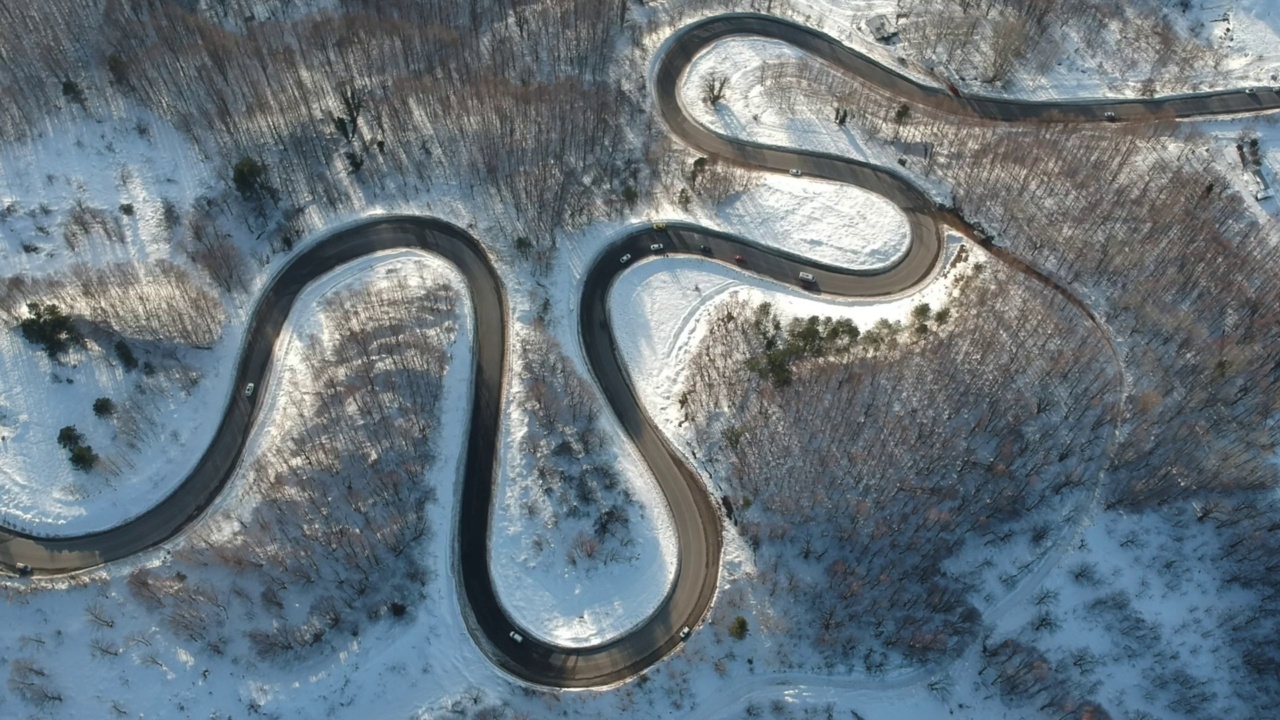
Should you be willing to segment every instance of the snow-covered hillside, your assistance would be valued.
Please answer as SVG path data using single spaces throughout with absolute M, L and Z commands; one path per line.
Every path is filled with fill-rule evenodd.
M 810 178 L 742 171 L 724 198 L 693 186 L 693 154 L 653 124 L 644 70 L 676 25 L 724 10 L 772 11 L 815 26 L 919 78 L 939 82 L 948 73 L 909 41 L 885 46 L 870 37 L 868 21 L 897 15 L 899 0 L 622 3 L 620 30 L 609 23 L 585 23 L 597 0 L 572 4 L 581 32 L 538 35 L 557 19 L 547 3 L 505 18 L 509 3 L 182 2 L 147 19 L 147 28 L 177 28 L 174 35 L 118 37 L 135 84 L 109 77 L 120 63 L 100 58 L 91 34 L 66 45 L 111 65 L 76 76 L 91 97 L 47 73 L 36 86 L 58 102 L 33 102 L 32 137 L 0 146 L 0 523 L 38 534 L 79 534 L 120 523 L 166 494 L 205 448 L 226 399 L 246 317 L 289 246 L 384 212 L 440 216 L 472 232 L 490 249 L 509 298 L 508 373 L 490 555 L 500 599 L 529 635 L 571 645 L 607 642 L 647 618 L 670 587 L 676 560 L 667 508 L 648 472 L 600 404 L 576 329 L 581 275 L 616 237 L 659 220 L 696 222 L 846 268 L 882 267 L 902 256 L 908 241 L 905 217 L 884 198 Z M 707 622 L 640 678 L 607 690 L 560 693 L 522 685 L 491 665 L 468 633 L 453 572 L 458 475 L 467 441 L 474 332 L 460 276 L 438 260 L 411 251 L 382 254 L 336 270 L 304 291 L 277 348 L 265 405 L 242 468 L 205 518 L 165 547 L 64 580 L 2 579 L 6 623 L 0 628 L 0 716 L 1035 718 L 1046 706 L 1074 718 L 1092 708 L 1061 707 L 1064 698 L 1100 699 L 1114 718 L 1247 716 L 1253 692 L 1237 638 L 1265 593 L 1233 576 L 1222 537 L 1250 548 L 1258 532 L 1234 508 L 1189 503 L 1167 513 L 1139 513 L 1094 503 L 1044 536 L 1073 542 L 1055 548 L 1050 561 L 1015 567 L 1025 556 L 1046 557 L 1025 538 L 976 533 L 955 561 L 991 643 L 974 643 L 956 660 L 907 672 L 871 662 L 871 641 L 835 673 L 818 644 L 791 642 L 797 600 L 786 584 L 841 570 L 765 563 L 748 531 L 728 524 L 718 594 Z M 307 452 L 314 402 L 342 408 L 347 391 L 315 361 L 341 342 L 344 307 L 326 301 L 352 293 L 411 290 L 459 298 L 456 315 L 420 313 L 448 358 L 435 410 L 423 417 L 430 461 L 408 489 L 424 520 L 422 540 L 391 559 L 377 554 L 388 587 L 360 585 L 360 569 L 335 561 L 322 574 L 289 573 L 335 547 L 322 520 L 364 500 L 351 482 L 327 488 L 332 505 L 298 503 L 308 527 L 282 529 L 267 505 L 320 496 L 311 480 L 328 470 L 289 465 Z M 729 302 L 772 305 L 784 321 L 813 315 L 853 320 L 863 330 L 961 302 L 955 276 L 992 259 L 949 236 L 945 270 L 920 294 L 878 302 L 838 301 L 754 278 L 729 265 L 691 257 L 639 261 L 611 290 L 610 312 L 620 352 L 647 409 L 720 495 L 725 469 L 712 466 L 680 409 L 691 357 L 714 339 L 708 320 Z M 761 80 L 762 67 L 810 60 L 783 44 L 740 37 L 722 41 L 695 60 L 683 88 L 684 105 L 708 127 L 739 138 L 835 153 L 895 168 L 942 200 L 950 191 L 915 147 L 900 148 L 858 126 L 833 123 L 831 99 L 817 95 L 786 108 Z M 119 306 L 95 316 L 71 269 L 172 262 L 190 275 L 193 295 L 217 298 L 218 336 L 208 349 L 163 339 L 128 340 L 140 368 L 130 371 L 116 346 Z M 1280 6 L 1270 0 L 1192 0 L 1172 24 L 1221 58 L 1161 91 L 1280 82 Z M 1002 86 L 957 77 L 965 89 L 1037 98 L 1141 94 L 1123 54 L 1100 52 L 1076 36 L 1051 68 L 1015 67 Z M 87 341 L 53 360 L 19 331 L 30 281 L 80 317 Z M 1231 146 L 1252 128 L 1274 183 L 1280 135 L 1267 119 L 1205 123 L 1239 193 L 1256 192 L 1257 176 Z M 190 220 L 201 215 L 239 252 L 242 285 L 226 288 L 194 258 Z M 286 198 L 254 205 L 234 189 L 233 164 L 258 152 Z M 593 423 L 550 430 L 537 405 L 549 386 L 598 412 Z M 73 425 L 102 458 L 92 473 L 80 473 L 56 440 Z M 618 56 L 592 70 L 564 47 L 599 30 Z M 332 38 L 364 28 L 380 41 L 353 52 Z M 625 532 L 600 531 L 595 521 L 613 507 L 626 510 Z M 217 28 L 194 31 L 176 7 L 196 6 Z M 556 145 L 560 123 L 606 118 Z M 1016 408 L 1052 409 L 1061 394 L 1027 395 Z M 1180 400 L 1184 391 L 1131 398 L 1145 409 Z M 725 98 L 707 103 L 703 86 L 713 75 L 726 78 Z M 341 456 L 341 469 L 362 478 L 366 454 Z M 449 58 L 493 63 L 492 74 L 472 75 Z M 285 71 L 262 82 L 261 61 L 283 57 Z M 952 368 L 961 383 L 986 370 L 981 362 Z M 580 471 L 588 503 L 557 472 Z M 366 50 L 395 71 L 380 74 L 359 62 Z M 293 57 L 297 47 L 324 54 L 324 67 Z M 42 35 L 51 62 L 76 65 Z M 1277 212 L 1274 199 L 1257 202 L 1255 220 Z M 153 306 L 139 298 L 131 320 L 148 320 Z M 16 104 L 0 110 L 4 128 L 15 124 Z M 233 77 L 228 95 L 199 95 Z M 93 412 L 97 398 L 113 399 L 115 412 Z M 1235 356 L 1205 357 L 1226 372 Z M 183 50 L 177 61 L 163 54 L 163 42 Z M 361 7 L 359 20 L 329 14 Z

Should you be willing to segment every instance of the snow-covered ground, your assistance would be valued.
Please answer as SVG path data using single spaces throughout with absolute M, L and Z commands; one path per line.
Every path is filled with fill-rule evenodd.
M 300 386 L 305 387 L 309 372 L 304 362 L 307 347 L 323 335 L 326 314 L 323 303 L 334 294 L 362 287 L 396 275 L 403 276 L 417 286 L 423 286 L 435 281 L 444 281 L 460 289 L 467 287 L 458 270 L 433 254 L 411 249 L 401 249 L 370 254 L 338 267 L 310 283 L 299 295 L 277 340 L 269 373 L 262 390 L 266 395 L 246 448 L 243 463 L 250 463 L 261 443 L 289 432 L 291 417 L 281 414 L 280 403 L 285 394 Z M 471 319 L 468 304 L 460 305 L 467 310 L 459 325 L 461 339 L 454 342 L 454 363 L 468 363 L 471 350 Z M 464 401 L 464 407 L 444 405 L 449 420 L 467 424 L 469 401 Z
M 890 266 L 905 255 L 910 245 L 910 230 L 905 216 L 894 204 L 879 196 L 849 185 L 769 173 L 759 184 L 738 195 L 731 197 L 717 207 L 716 213 L 724 226 L 749 228 L 750 237 L 780 246 L 817 261 L 846 268 L 868 270 Z
M 1179 86 L 1166 84 L 1158 87 L 1159 94 L 1247 87 L 1251 85 L 1276 85 L 1280 79 L 1280 7 L 1272 0 L 1188 0 L 1185 12 L 1173 9 L 1180 4 L 1172 4 L 1169 13 L 1174 27 L 1185 36 L 1196 38 L 1222 55 L 1217 63 L 1208 62 L 1193 68 Z M 1064 47 L 1058 61 L 1042 71 L 1029 67 L 1019 67 L 1002 89 L 976 85 L 978 92 L 1034 99 L 1105 97 L 1139 97 L 1142 93 L 1143 78 L 1130 68 L 1125 53 L 1126 29 L 1111 28 L 1122 42 L 1114 55 L 1087 37 L 1070 36 L 1063 38 Z
M 1280 81 L 1280 5 L 1272 0 L 1201 0 L 1201 18 L 1210 20 L 1222 13 L 1230 13 L 1228 22 L 1213 23 L 1213 29 L 1220 41 L 1220 46 L 1230 51 L 1230 57 L 1223 68 L 1242 79 L 1275 85 Z M 1224 8 L 1220 11 L 1213 8 Z
M 109 346 L 73 349 L 64 363 L 54 363 L 10 326 L 0 334 L 0 474 L 0 523 L 40 535 L 71 535 L 105 529 L 137 515 L 173 489 L 199 457 L 217 425 L 210 421 L 210 408 L 221 408 L 226 402 L 246 308 L 233 308 L 223 336 L 210 351 L 182 349 L 175 358 L 184 366 L 146 379 L 141 372 L 125 372 Z M 163 220 L 165 199 L 185 209 L 212 181 L 210 170 L 187 141 L 163 122 L 140 110 L 136 123 L 73 121 L 49 128 L 32 142 L 0 147 L 0 264 L 4 276 L 30 279 L 67 272 L 69 262 L 101 264 L 171 258 L 175 252 Z M 62 240 L 61 216 L 79 200 L 101 207 L 120 219 L 126 236 L 123 243 L 95 242 L 74 255 Z M 75 426 L 105 461 L 118 470 L 85 474 L 73 469 L 56 439 L 60 427 Z M 116 421 L 126 413 L 141 417 L 145 435 L 135 452 L 117 445 Z M 116 418 L 95 418 L 91 405 L 99 397 L 111 398 L 117 405 Z M 123 215 L 117 206 L 132 205 L 132 215 Z
M 532 636 L 566 646 L 586 646 L 605 642 L 644 622 L 663 601 L 676 575 L 677 549 L 670 514 L 659 487 L 640 457 L 624 441 L 611 413 L 605 412 L 604 427 L 614 441 L 593 456 L 593 461 L 611 467 L 624 477 L 633 502 L 628 510 L 627 543 L 614 559 L 570 559 L 574 537 L 572 520 L 564 520 L 560 526 L 550 525 L 555 520 L 529 509 L 540 493 L 526 446 L 529 427 L 523 420 L 524 382 L 517 377 L 507 384 L 497 492 L 490 543 L 490 560 L 497 594 L 512 620 Z M 511 338 L 514 347 L 519 347 L 519 339 Z M 514 363 L 523 361 L 513 352 Z
M 710 129 L 734 138 L 771 145 L 834 154 L 902 171 L 898 164 L 900 153 L 889 144 L 871 135 L 853 118 L 843 127 L 833 123 L 832 108 L 825 99 L 790 108 L 779 107 L 761 81 L 762 69 L 771 64 L 798 61 L 816 62 L 788 44 L 773 40 L 747 37 L 730 37 L 715 43 L 692 61 L 680 90 L 681 102 L 691 116 Z M 712 77 L 726 78 L 724 97 L 712 107 L 704 98 L 704 83 Z M 939 199 L 945 198 L 949 192 L 939 183 L 916 172 L 913 180 Z M 785 216 L 774 221 L 787 228 Z M 889 215 L 876 213 L 887 221 Z
M 199 382 L 188 389 L 166 377 L 145 378 L 140 371 L 126 372 L 114 359 L 109 348 L 98 351 L 73 351 L 67 365 L 54 364 L 37 348 L 25 342 L 15 329 L 0 333 L 0 371 L 6 379 L 0 393 L 0 524 L 45 536 L 75 535 L 109 528 L 141 513 L 174 489 L 196 463 L 217 426 L 212 420 L 226 403 L 239 349 L 237 335 L 226 335 L 212 351 L 183 350 L 183 359 L 198 376 Z M 119 467 L 118 472 L 97 471 L 86 474 L 74 469 L 57 441 L 60 427 L 75 426 L 105 462 Z M 146 442 L 137 454 L 114 446 L 115 419 L 127 412 L 149 416 Z M 98 418 L 92 410 L 95 398 L 110 397 L 119 405 L 115 417 Z M 144 387 L 135 407 L 125 408 L 126 395 Z
M 1196 122 L 1196 128 L 1213 139 L 1213 160 L 1234 188 L 1244 197 L 1254 199 L 1246 206 L 1254 208 L 1259 219 L 1274 223 L 1280 216 L 1280 146 L 1280 113 L 1255 117 L 1209 120 Z M 1257 154 L 1261 162 L 1261 168 L 1252 164 L 1253 140 L 1257 140 Z
M 858 137 L 856 122 L 839 129 L 845 137 L 837 139 L 829 126 L 835 127 L 828 117 L 820 124 L 805 113 L 798 117 L 794 111 L 778 107 L 767 98 L 761 71 L 770 64 L 789 63 L 807 60 L 807 55 L 789 44 L 775 40 L 750 37 L 729 37 L 715 43 L 695 58 L 688 68 L 680 89 L 680 99 L 687 112 L 696 120 L 710 129 L 733 137 L 776 145 L 844 154 L 866 160 L 865 143 Z M 723 97 L 714 106 L 707 102 L 704 87 L 713 78 L 724 79 Z

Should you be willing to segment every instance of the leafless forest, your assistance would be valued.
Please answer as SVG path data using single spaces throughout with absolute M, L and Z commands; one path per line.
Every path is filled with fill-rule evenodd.
M 596 389 L 579 375 L 554 338 L 540 326 L 519 341 L 524 418 L 526 422 L 519 450 L 528 463 L 511 471 L 535 478 L 533 482 L 524 488 L 519 499 L 527 517 L 539 519 L 543 527 L 557 530 L 553 533 L 536 533 L 530 541 L 535 552 L 561 552 L 567 565 L 591 566 L 628 559 L 632 555 L 630 521 L 635 505 L 605 445 L 605 436 L 597 424 L 601 410 Z M 567 547 L 557 547 L 555 537 L 565 538 Z
M 1090 59 L 1114 63 L 1105 70 L 1111 76 L 1141 80 L 1144 93 L 1154 93 L 1162 87 L 1183 87 L 1216 66 L 1222 57 L 1205 44 L 1187 36 L 1184 4 L 1162 0 L 1011 0 L 897 0 L 898 11 L 907 15 L 900 25 L 902 40 L 930 66 L 944 67 L 947 73 L 986 83 L 1002 84 L 1021 67 L 1039 74 L 1068 59 L 1077 44 Z M 1204 32 L 1204 28 L 1189 28 L 1194 32 Z
M 1127 432 L 1111 460 L 1104 502 L 1108 508 L 1178 514 L 1191 504 L 1201 521 L 1215 524 L 1224 550 L 1215 560 L 1229 586 L 1249 588 L 1258 595 L 1258 615 L 1234 625 L 1240 658 L 1249 678 L 1241 694 L 1263 708 L 1280 700 L 1275 634 L 1280 631 L 1280 578 L 1275 571 L 1280 542 L 1274 456 L 1280 436 L 1275 421 L 1280 400 L 1280 264 L 1280 234 L 1274 224 L 1260 222 L 1212 165 L 1200 142 L 1193 140 L 1177 145 L 1131 133 L 1106 134 L 1052 127 L 969 143 L 950 142 L 941 172 L 955 182 L 957 207 L 1004 238 L 1014 251 L 1098 299 L 1098 309 L 1123 348 L 1125 366 L 1135 385 L 1127 407 Z
M 1136 386 L 1130 399 L 1132 426 L 1119 457 L 1125 478 L 1108 494 L 1111 504 L 1140 505 L 1195 499 L 1201 489 L 1261 490 L 1275 481 L 1266 459 L 1277 442 L 1269 419 L 1275 409 L 1277 331 L 1279 230 L 1273 222 L 1260 220 L 1214 165 L 1207 143 L 1191 129 L 1164 122 L 1097 128 L 1048 123 L 1029 127 L 962 124 L 925 108 L 914 108 L 899 122 L 896 103 L 853 80 L 833 77 L 826 69 L 789 66 L 769 69 L 769 86 L 795 107 L 825 93 L 827 104 L 847 108 L 874 134 L 930 144 L 935 151 L 928 163 L 912 161 L 907 168 L 948 182 L 958 210 L 1021 256 L 1090 298 L 1121 346 Z M 787 91 L 796 84 L 818 92 Z M 1202 432 L 1213 426 L 1211 442 Z
M 366 619 L 410 612 L 433 573 L 412 550 L 434 530 L 427 517 L 437 489 L 423 479 L 436 457 L 442 381 L 455 331 L 457 295 L 448 284 L 423 285 L 400 275 L 386 282 L 340 293 L 326 301 L 324 337 L 311 340 L 303 371 L 311 390 L 281 387 L 280 432 L 264 442 L 261 454 L 249 469 L 246 491 L 259 499 L 245 517 L 224 517 L 203 526 L 167 567 L 134 571 L 128 580 L 132 594 L 164 616 L 167 627 L 179 637 L 221 652 L 238 639 L 231 634 L 246 628 L 249 643 L 261 658 L 293 657 L 332 646 L 324 640 L 329 633 L 355 634 Z M 212 528 L 235 526 L 233 534 Z
M 707 447 L 706 470 L 726 481 L 736 526 L 755 550 L 760 583 L 778 604 L 773 630 L 820 649 L 828 662 L 876 673 L 905 661 L 923 663 L 954 655 L 983 632 L 982 615 L 966 596 L 974 569 L 944 566 L 971 539 L 1001 548 L 1018 536 L 1043 552 L 1090 500 L 1115 427 L 1119 385 L 1111 355 L 1076 309 L 1022 276 L 995 266 L 967 279 L 965 293 L 944 323 L 922 322 L 914 330 L 883 324 L 848 342 L 841 338 L 818 318 L 783 327 L 771 307 L 731 303 L 716 314 L 707 342 L 691 364 L 691 377 L 682 400 L 701 447 Z M 802 352 L 792 353 L 787 374 L 772 373 L 768 358 L 783 344 L 806 344 Z M 716 612 L 735 612 L 730 598 Z
M 1261 708 L 1280 699 L 1274 644 L 1280 592 L 1273 560 L 1280 546 L 1275 528 L 1277 472 L 1272 459 L 1280 439 L 1275 422 L 1280 386 L 1278 311 L 1280 307 L 1280 229 L 1253 211 L 1215 163 L 1210 142 L 1189 126 L 1164 121 L 1103 127 L 1048 123 L 1026 127 L 963 122 L 923 107 L 909 106 L 815 63 L 779 63 L 766 68 L 762 77 L 766 90 L 782 106 L 837 122 L 843 113 L 882 139 L 926 144 L 933 150 L 928 160 L 908 158 L 903 166 L 910 172 L 947 183 L 959 212 L 1018 256 L 1049 273 L 1088 301 L 1118 345 L 1131 384 L 1120 441 L 1109 459 L 1101 500 L 1104 509 L 1158 513 L 1174 519 L 1191 507 L 1198 521 L 1213 527 L 1224 549 L 1212 562 L 1224 570 L 1225 592 L 1243 588 L 1257 594 L 1258 613 L 1231 622 L 1239 662 L 1251 678 L 1240 695 Z M 1019 649 L 1009 662 L 1029 657 Z
M 116 339 L 162 344 L 170 346 L 210 347 L 221 337 L 226 316 L 222 301 L 209 283 L 182 265 L 161 260 L 150 264 L 121 263 L 100 267 L 84 264 L 72 265 L 67 273 L 56 276 L 30 277 L 23 275 L 11 276 L 0 288 L 0 315 L 14 325 L 23 317 L 29 302 L 52 302 Z
M 288 214 L 308 207 L 347 208 L 378 200 L 417 197 L 436 182 L 462 183 L 479 203 L 496 208 L 511 237 L 522 236 L 547 250 L 559 228 L 584 221 L 589 199 L 602 197 L 614 179 L 607 171 L 624 148 L 623 127 L 642 120 L 641 108 L 608 73 L 628 10 L 623 0 L 559 0 L 534 4 L 499 0 L 463 3 L 441 0 L 347 0 L 318 13 L 291 2 L 276 3 L 272 19 L 254 19 L 254 3 L 230 2 L 201 13 L 170 0 L 65 0 L 51 5 L 10 4 L 0 11 L 0 46 L 7 52 L 0 84 L 15 101 L 0 109 L 0 139 L 19 138 L 44 123 L 52 108 L 98 116 L 124 112 L 139 103 L 171 122 L 228 169 L 245 157 L 260 162 L 273 193 L 259 199 L 269 212 Z

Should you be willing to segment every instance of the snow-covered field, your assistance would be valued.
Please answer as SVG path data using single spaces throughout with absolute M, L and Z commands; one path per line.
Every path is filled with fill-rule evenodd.
M 869 270 L 889 266 L 902 258 L 909 248 L 910 230 L 904 214 L 888 200 L 859 188 L 825 181 L 769 174 L 757 185 L 719 205 L 715 212 L 725 226 L 747 228 L 752 238 L 779 246 L 817 261 L 851 269 Z
M 692 61 L 680 91 L 680 99 L 689 114 L 708 128 L 731 137 L 770 145 L 828 153 L 874 164 L 902 172 L 898 164 L 901 155 L 893 146 L 870 134 L 853 119 L 842 127 L 833 123 L 832 109 L 824 98 L 790 108 L 779 107 L 761 83 L 761 70 L 768 65 L 805 59 L 805 54 L 780 41 L 746 37 L 731 37 L 717 42 Z M 703 84 L 713 77 L 726 78 L 724 97 L 712 107 L 704 98 Z M 940 182 L 916 172 L 912 180 L 941 201 L 950 193 Z M 864 251 L 845 261 L 874 263 L 865 253 L 884 258 L 892 252 L 893 243 L 880 249 Z M 862 212 L 859 207 L 868 202 L 889 204 L 877 196 L 861 193 L 865 197 L 876 198 L 849 204 L 842 199 L 831 205 L 849 209 L 856 215 Z M 877 234 L 891 227 L 878 224 L 876 243 L 884 243 L 883 238 L 894 236 Z M 787 228 L 789 210 L 773 221 Z M 874 211 L 882 224 L 890 215 Z M 916 169 L 919 159 L 910 158 L 909 169 Z M 807 251 L 827 252 L 811 244 Z M 858 189 L 848 188 L 844 192 L 857 193 Z M 822 187 L 809 181 L 809 188 Z
M 194 466 L 213 435 L 216 415 L 225 406 L 238 352 L 238 336 L 229 334 L 211 351 L 183 351 L 184 358 L 200 381 L 188 389 L 162 378 L 144 378 L 140 372 L 129 373 L 111 359 L 109 348 L 99 352 L 73 351 L 67 365 L 55 364 L 11 329 L 0 335 L 0 371 L 5 377 L 0 398 L 0 523 L 44 536 L 75 535 L 109 528 L 137 515 L 171 492 Z M 150 415 L 155 427 L 147 432 L 151 438 L 140 453 L 109 450 L 116 433 L 113 418 L 94 417 L 93 400 L 106 396 L 120 403 L 134 385 L 145 389 L 136 411 Z M 73 468 L 55 438 L 63 426 L 75 426 L 105 460 L 119 466 L 119 473 L 96 472 L 87 475 Z
M 691 116 L 710 129 L 734 137 L 774 145 L 842 154 L 869 161 L 867 141 L 854 122 L 839 129 L 826 116 L 819 121 L 806 112 L 799 116 L 792 110 L 776 107 L 766 96 L 761 77 L 762 70 L 766 65 L 805 60 L 805 53 L 781 41 L 748 37 L 731 37 L 717 42 L 695 58 L 688 68 L 681 90 L 681 102 Z M 725 79 L 723 98 L 713 106 L 706 101 L 704 87 L 712 77 Z M 892 157 L 880 158 L 892 162 Z

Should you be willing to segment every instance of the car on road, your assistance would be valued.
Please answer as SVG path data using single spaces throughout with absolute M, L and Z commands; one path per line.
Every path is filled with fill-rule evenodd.
M 800 282 L 805 285 L 810 285 L 816 282 L 815 276 L 808 272 L 799 272 L 799 278 Z
M 690 633 L 690 627 L 686 625 L 681 628 L 680 633 L 680 638 L 683 639 L 687 638 Z
M 802 171 L 796 168 L 792 168 L 789 172 L 791 176 L 799 177 L 802 175 Z
M 1116 114 L 1111 111 L 1104 112 L 1104 117 L 1107 121 L 1111 122 L 1115 122 L 1117 118 Z
M 632 254 L 624 254 L 620 259 L 620 264 L 625 264 L 629 262 L 632 257 Z
M 20 577 L 24 577 L 32 575 L 33 571 L 32 567 L 25 563 L 19 562 L 14 564 L 17 573 Z
M 524 639 L 522 635 L 517 632 L 513 630 L 509 632 L 509 637 L 517 643 L 522 643 Z
M 1256 94 L 1256 89 L 1252 87 L 1250 87 L 1245 89 L 1246 94 Z
M 252 397 L 255 389 L 255 384 L 251 382 L 247 384 L 244 390 L 244 396 L 247 398 Z
M 703 254 L 708 255 L 712 255 L 713 253 L 712 248 L 707 245 L 701 245 L 700 250 Z
M 735 255 L 734 260 L 737 264 L 742 265 L 746 265 L 746 259 L 741 255 Z
M 650 250 L 654 252 L 661 252 L 664 248 L 664 244 L 660 243 L 655 243 L 650 245 Z
M 960 91 L 957 86 L 952 83 L 953 82 L 946 82 L 946 86 L 948 90 L 952 95 L 956 97 L 960 97 L 961 95 Z
M 667 231 L 667 224 L 664 222 L 654 222 L 652 228 L 656 231 Z

